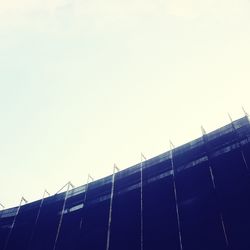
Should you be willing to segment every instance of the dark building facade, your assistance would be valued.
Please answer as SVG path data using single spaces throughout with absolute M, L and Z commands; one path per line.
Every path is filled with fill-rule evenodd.
M 203 136 L 188 143 L 148 160 L 143 159 L 139 164 L 121 171 L 115 168 L 112 175 L 96 181 L 90 181 L 85 185 L 72 189 L 68 185 L 68 191 L 53 195 L 34 202 L 17 207 L 0 211 L 0 250 L 168 250 L 250 250 L 250 124 L 247 116 L 207 134 L 203 131 Z

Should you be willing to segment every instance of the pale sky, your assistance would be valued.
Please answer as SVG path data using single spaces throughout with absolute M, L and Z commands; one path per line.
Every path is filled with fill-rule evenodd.
M 88 173 L 97 179 L 112 173 L 114 163 L 123 169 L 140 161 L 140 151 L 149 158 L 169 150 L 169 138 L 177 146 L 199 137 L 201 123 L 209 132 L 229 122 L 227 111 L 235 120 L 243 115 L 241 105 L 250 113 L 250 0 L 103 0 L 0 0 L 0 171 L 0 202 L 7 207 L 18 205 L 21 195 L 30 201 L 41 198 L 45 187 L 53 194 L 70 179 L 76 186 L 84 184 Z

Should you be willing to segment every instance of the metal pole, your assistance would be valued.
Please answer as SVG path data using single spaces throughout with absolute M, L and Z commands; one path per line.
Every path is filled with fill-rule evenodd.
M 35 231 L 40 215 L 41 211 L 44 201 L 46 194 L 49 196 L 50 196 L 50 194 L 45 188 L 42 199 L 39 206 L 38 211 L 35 222 L 33 228 L 29 242 L 28 250 L 29 248 L 30 250 L 30 247 L 32 240 L 34 236 Z
M 246 111 L 242 105 L 242 109 L 244 114 L 247 119 L 249 126 L 250 124 L 249 115 Z M 247 135 L 247 140 L 249 143 L 249 138 Z
M 62 223 L 63 219 L 64 212 L 66 204 L 67 199 L 68 197 L 68 193 L 70 189 L 71 188 L 69 187 L 74 188 L 73 184 L 70 182 L 67 183 L 67 184 L 63 186 L 63 188 L 67 186 L 67 190 L 65 196 L 63 205 L 61 214 L 58 226 L 55 240 L 53 250 L 57 249 L 56 248 L 57 243 L 59 236 Z M 62 189 L 62 188 L 56 193 L 57 195 Z
M 111 225 L 112 219 L 112 211 L 113 201 L 114 191 L 114 187 L 115 177 L 116 171 L 119 172 L 119 168 L 118 168 L 115 163 L 114 165 L 112 179 L 111 195 L 110 200 L 109 217 L 108 226 L 107 237 L 106 250 L 109 250 L 110 244 Z
M 208 159 L 209 166 L 209 170 L 212 183 L 213 188 L 216 195 L 216 185 L 213 171 L 212 167 L 211 162 L 209 151 L 207 148 L 207 135 L 205 129 L 201 125 L 202 137 L 205 148 L 206 155 Z M 223 215 L 221 211 L 219 211 L 219 214 L 222 228 L 226 245 L 228 247 L 229 245 L 228 238 L 225 226 Z
M 86 187 L 84 197 L 83 204 L 83 208 L 81 209 L 84 209 L 86 202 L 87 198 L 87 194 L 90 180 L 93 181 L 95 180 L 88 174 Z M 80 222 L 80 231 L 82 229 L 83 219 L 83 215 Z
M 1 206 L 3 211 L 5 209 L 4 205 L 0 203 L 0 208 Z
M 67 188 L 70 183 L 71 182 L 67 182 L 60 190 L 56 192 L 56 194 L 60 193 L 66 186 Z
M 141 183 L 140 194 L 140 201 L 141 215 L 140 219 L 141 223 L 141 250 L 143 250 L 144 244 L 144 232 L 143 228 L 144 230 L 143 215 L 143 162 L 146 161 L 146 157 L 145 157 L 142 152 L 141 154 L 140 171 L 140 179 Z
M 180 249 L 181 250 L 183 250 L 183 245 L 182 241 L 181 228 L 180 217 L 179 213 L 178 198 L 176 187 L 176 182 L 175 177 L 176 175 L 174 163 L 174 159 L 173 155 L 174 147 L 173 143 L 170 140 L 170 156 L 172 169 L 173 175 L 173 180 L 174 192 L 176 207 L 177 221 L 179 237 Z
M 25 204 L 29 202 L 23 197 L 22 197 L 20 202 L 16 213 L 14 217 L 13 221 L 11 225 L 10 230 L 7 236 L 3 250 L 6 250 L 8 246 L 11 235 L 13 231 L 13 229 L 15 225 L 18 214 L 23 201 L 24 201 Z
M 244 153 L 242 149 L 242 146 L 240 142 L 240 136 L 235 126 L 232 118 L 228 112 L 228 115 L 231 122 L 231 125 L 235 134 L 237 138 L 237 144 L 240 149 L 240 152 L 242 156 L 242 158 L 244 162 L 245 168 L 246 166 L 247 171 L 249 171 L 249 169 Z M 246 115 L 247 117 L 247 114 L 244 109 L 243 107 L 242 107 Z
M 2 209 L 0 210 L 4 210 L 5 209 L 4 204 L 3 206 L 0 202 L 0 206 Z M 2 212 L 0 215 L 0 220 L 2 216 Z
M 246 111 L 242 105 L 242 108 L 243 112 L 246 117 L 249 117 L 248 113 Z

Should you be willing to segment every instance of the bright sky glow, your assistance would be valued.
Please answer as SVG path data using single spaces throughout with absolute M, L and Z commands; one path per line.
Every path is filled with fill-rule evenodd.
M 22 195 L 30 201 L 40 198 L 45 187 L 53 194 L 70 179 L 77 186 L 85 183 L 88 172 L 96 179 L 111 174 L 114 162 L 122 169 L 140 161 L 140 151 L 149 158 L 169 149 L 169 137 L 177 146 L 200 136 L 200 124 L 210 131 L 229 122 L 227 111 L 236 119 L 243 115 L 241 104 L 250 113 L 250 0 L 119 0 L 85 0 L 0 0 L 0 172 L 0 202 L 9 207 L 17 205 Z

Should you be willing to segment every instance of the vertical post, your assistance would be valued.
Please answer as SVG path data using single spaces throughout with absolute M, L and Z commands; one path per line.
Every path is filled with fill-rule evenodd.
M 248 122 L 248 125 L 250 125 L 249 115 L 246 111 L 242 105 L 242 108 L 244 115 Z M 247 140 L 249 144 L 249 136 L 247 136 Z
M 38 211 L 35 222 L 33 228 L 29 242 L 28 250 L 29 248 L 30 250 L 31 245 L 34 235 L 35 231 L 40 215 L 41 211 L 44 201 L 46 194 L 49 196 L 51 195 L 49 193 L 45 188 L 42 199 L 39 206 Z
M 211 177 L 212 185 L 215 193 L 216 195 L 216 184 L 212 167 L 211 162 L 209 151 L 207 148 L 207 135 L 205 130 L 202 125 L 201 127 L 202 135 L 203 142 L 205 147 L 205 152 L 208 160 L 210 176 Z M 223 215 L 221 211 L 219 209 L 219 214 L 221 225 L 223 232 L 224 237 L 226 246 L 228 247 L 229 245 L 228 238 L 225 226 Z
M 231 123 L 233 123 L 233 120 L 230 114 L 231 113 L 228 113 L 228 117 L 229 117 Z
M 87 198 L 87 194 L 90 181 L 90 180 L 93 181 L 95 180 L 88 174 L 87 180 L 86 187 L 84 195 L 83 204 L 83 208 L 81 209 L 84 209 L 86 202 Z M 82 228 L 83 221 L 83 217 L 82 215 L 80 222 L 80 231 Z
M 92 176 L 88 174 L 87 181 L 86 189 L 84 197 L 84 205 L 85 205 L 87 197 L 87 193 L 90 181 L 91 179 L 92 183 L 94 181 L 93 177 L 90 177 Z
M 183 245 L 182 241 L 181 228 L 180 217 L 179 213 L 178 198 L 176 186 L 176 175 L 174 163 L 174 155 L 173 157 L 174 146 L 172 142 L 170 140 L 170 154 L 171 164 L 173 176 L 173 184 L 174 188 L 175 204 L 176 208 L 177 220 L 178 232 L 179 236 L 180 250 L 183 250 Z
M 113 169 L 112 181 L 111 194 L 110 200 L 109 217 L 108 226 L 107 237 L 106 250 L 109 250 L 110 244 L 111 225 L 112 219 L 112 213 L 113 201 L 114 191 L 115 177 L 116 171 L 119 172 L 119 168 L 118 168 L 115 163 Z
M 242 105 L 242 110 L 245 116 L 248 117 L 250 116 L 248 114 Z
M 5 209 L 4 205 L 0 203 L 0 207 L 3 209 L 1 210 Z
M 228 112 L 228 114 L 229 118 L 231 123 L 231 125 L 235 134 L 237 138 L 237 144 L 240 150 L 241 155 L 244 162 L 245 168 L 246 166 L 247 171 L 249 171 L 249 169 L 244 153 L 242 149 L 242 146 L 240 142 L 240 136 L 234 124 L 234 122 L 232 118 Z M 246 116 L 247 116 L 247 113 L 245 111 L 243 107 L 242 107 L 244 111 Z
M 201 126 L 202 136 L 203 142 L 205 146 L 205 150 L 207 158 L 208 158 L 209 166 L 209 170 L 212 183 L 212 184 L 214 191 L 216 190 L 215 179 L 214 181 L 214 176 L 210 161 L 210 157 L 208 152 L 207 145 L 206 147 L 207 143 L 206 132 L 203 126 Z M 223 223 L 222 223 L 223 225 L 225 224 Z
M 246 111 L 242 105 L 242 110 L 244 114 L 244 115 L 247 119 L 250 126 L 250 124 L 249 115 Z M 249 136 L 248 139 L 249 141 Z
M 45 189 L 42 199 L 40 203 L 37 215 L 35 223 L 35 227 L 37 223 L 41 212 L 42 205 L 43 205 L 46 194 L 49 196 L 50 196 L 50 193 Z
M 68 182 L 63 188 L 67 186 L 67 190 L 65 194 L 64 201 L 62 209 L 60 218 L 58 226 L 56 235 L 53 249 L 54 250 L 56 249 L 57 243 L 59 236 L 62 223 L 63 219 L 64 213 L 65 208 L 67 199 L 68 198 L 68 194 L 70 189 L 71 188 L 69 187 L 74 188 L 73 184 L 70 182 Z M 60 189 L 57 193 L 61 191 L 63 189 Z
M 140 200 L 141 216 L 140 220 L 141 222 L 141 250 L 143 250 L 144 246 L 144 231 L 143 214 L 143 162 L 146 161 L 146 157 L 145 157 L 142 152 L 141 154 L 140 171 L 140 183 L 141 181 L 140 190 Z
M 4 210 L 5 209 L 4 205 L 0 203 L 1 210 Z M 2 216 L 2 214 L 0 214 L 0 219 Z
M 23 197 L 22 197 L 18 207 L 12 223 L 10 229 L 10 230 L 7 236 L 3 250 L 6 250 L 8 246 L 10 238 L 14 228 L 16 221 L 17 217 L 19 213 L 19 212 L 20 209 L 23 201 L 25 204 L 29 202 Z

